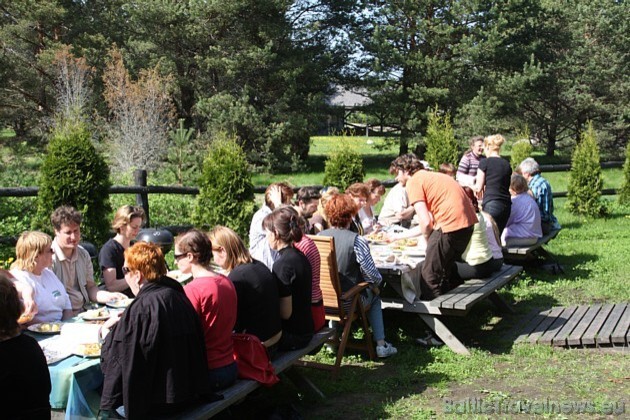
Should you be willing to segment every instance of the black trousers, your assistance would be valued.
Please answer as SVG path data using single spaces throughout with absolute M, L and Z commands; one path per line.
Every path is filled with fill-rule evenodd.
M 427 245 L 425 260 L 423 263 L 421 273 L 421 296 L 423 300 L 431 300 L 438 296 L 459 285 L 462 281 L 457 272 L 456 261 L 460 259 L 469 242 L 473 232 L 473 226 L 448 233 L 443 233 L 441 229 L 434 230 L 430 236 Z

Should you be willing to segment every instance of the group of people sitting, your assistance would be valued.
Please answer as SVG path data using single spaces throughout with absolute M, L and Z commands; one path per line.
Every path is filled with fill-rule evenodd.
M 509 164 L 498 155 L 504 139 L 499 135 L 471 139 L 471 147 L 453 177 L 454 168 L 445 166 L 438 172 L 428 171 L 414 154 L 401 155 L 389 167 L 398 182 L 387 196 L 378 219 L 374 208 L 386 191 L 377 179 L 351 185 L 343 192 L 334 188 L 303 187 L 294 198 L 293 188 L 284 183 L 272 183 L 265 192 L 264 203 L 251 220 L 248 248 L 238 234 L 226 226 L 217 226 L 209 232 L 193 229 L 176 237 L 173 260 L 182 274 L 190 274 L 193 280 L 184 286 L 167 276 L 165 257 L 158 246 L 143 242 L 132 243 L 145 219 L 141 208 L 125 205 L 116 212 L 112 227 L 117 234 L 103 246 L 98 257 L 104 283 L 96 286 L 90 255 L 80 244 L 82 215 L 73 207 L 61 206 L 51 216 L 55 239 L 41 232 L 24 232 L 18 240 L 12 271 L 0 274 L 0 354 L 14 353 L 33 354 L 32 374 L 49 378 L 45 363 L 30 338 L 21 335 L 18 321 L 29 323 L 68 320 L 92 302 L 105 303 L 113 300 L 136 297 L 126 311 L 114 314 L 103 324 L 100 333 L 104 382 L 101 409 L 114 415 L 123 407 L 126 416 L 146 416 L 178 410 L 193 401 L 212 398 L 212 393 L 232 385 L 239 375 L 232 340 L 233 332 L 255 335 L 272 359 L 278 351 L 304 348 L 326 322 L 320 286 L 320 256 L 308 233 L 334 237 L 342 291 L 347 291 L 362 281 L 371 284 L 360 298 L 369 306 L 368 316 L 379 358 L 397 354 L 397 349 L 386 341 L 379 290 L 382 279 L 363 235 L 389 225 L 400 224 L 412 227 L 404 235 L 422 235 L 428 245 L 421 271 L 422 299 L 431 300 L 470 278 L 485 278 L 503 265 L 501 245 L 535 243 L 547 230 L 560 228 L 553 214 L 551 189 L 533 158 L 525 159 L 513 175 Z M 35 413 L 49 410 L 47 398 L 29 399 L 28 409 Z M 212 260 L 221 270 L 211 269 Z M 51 391 L 44 383 L 42 393 Z M 392 233 L 391 241 L 402 237 Z

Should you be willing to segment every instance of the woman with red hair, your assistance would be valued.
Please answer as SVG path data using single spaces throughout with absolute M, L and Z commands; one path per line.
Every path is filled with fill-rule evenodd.
M 371 284 L 370 288 L 365 289 L 365 293 L 361 297 L 364 305 L 371 305 L 368 313 L 368 317 L 376 344 L 377 356 L 381 358 L 388 357 L 397 353 L 397 349 L 385 340 L 385 336 L 380 297 L 378 295 L 378 285 L 382 282 L 382 278 L 371 256 L 369 246 L 366 240 L 355 232 L 348 230 L 358 211 L 358 207 L 350 196 L 345 194 L 341 194 L 333 197 L 326 205 L 325 209 L 331 228 L 323 231 L 318 235 L 329 236 L 334 238 L 338 266 L 342 291 L 346 292 L 359 283 L 366 282 Z

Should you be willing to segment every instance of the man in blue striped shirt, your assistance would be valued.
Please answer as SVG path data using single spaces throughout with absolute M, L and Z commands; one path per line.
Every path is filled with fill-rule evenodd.
M 527 180 L 530 191 L 533 197 L 536 201 L 540 210 L 543 234 L 547 234 L 551 231 L 560 229 L 561 227 L 553 213 L 553 199 L 551 186 L 547 180 L 540 175 L 540 168 L 538 163 L 532 158 L 527 158 L 518 166 L 517 171 Z

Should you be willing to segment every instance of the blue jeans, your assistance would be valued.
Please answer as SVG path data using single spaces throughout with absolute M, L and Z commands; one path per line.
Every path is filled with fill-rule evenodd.
M 234 362 L 230 364 L 223 367 L 208 370 L 208 378 L 211 390 L 212 391 L 216 391 L 227 388 L 235 382 L 238 374 L 237 364 L 238 363 Z
M 364 305 L 371 304 L 371 306 L 367 313 L 368 318 L 372 331 L 374 340 L 377 341 L 385 339 L 384 325 L 382 313 L 381 300 L 379 296 L 374 294 L 370 288 L 364 290 L 367 292 L 367 296 L 363 295 L 361 297 Z
M 504 230 L 510 215 L 511 209 L 511 201 L 505 202 L 497 200 L 491 200 L 483 203 L 482 207 L 484 211 L 492 216 L 497 226 L 500 234 Z

